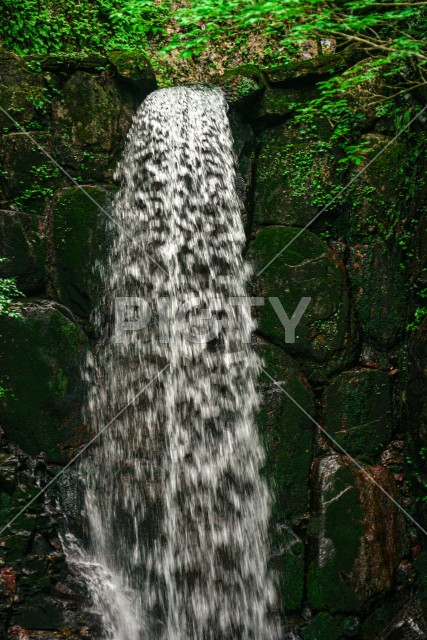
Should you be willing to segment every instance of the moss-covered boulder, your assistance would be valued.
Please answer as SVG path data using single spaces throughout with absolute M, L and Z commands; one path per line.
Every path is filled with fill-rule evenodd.
M 404 425 L 412 435 L 417 453 L 423 450 L 427 447 L 427 370 L 426 366 L 427 358 L 427 317 L 425 317 L 419 328 L 410 336 L 408 350 L 408 368 L 404 391 L 402 394 L 403 406 L 402 417 Z M 425 471 L 425 459 L 418 460 Z
M 255 346 L 265 369 L 271 378 L 263 372 L 260 377 L 259 384 L 261 408 L 258 418 L 259 428 L 266 452 L 266 461 L 264 469 L 273 497 L 273 533 L 272 531 L 274 566 L 280 575 L 282 602 L 287 611 L 296 609 L 301 605 L 304 587 L 304 544 L 294 528 L 307 513 L 309 506 L 309 481 L 313 444 L 313 424 L 295 403 L 299 404 L 312 416 L 315 410 L 312 392 L 306 380 L 289 357 L 280 349 L 258 339 Z M 270 378 L 280 383 L 280 389 Z M 294 403 L 286 394 L 294 398 Z
M 50 188 L 54 179 L 58 176 L 58 172 L 45 155 L 25 133 L 18 132 L 2 136 L 0 143 L 0 154 L 2 171 L 0 173 L 0 185 L 5 201 L 19 196 L 21 206 L 32 204 L 41 197 L 51 195 Z M 52 140 L 50 134 L 43 132 L 32 132 L 32 137 L 48 152 L 52 153 Z
M 327 123 L 319 120 L 315 133 L 301 128 L 295 128 L 288 125 L 279 126 L 265 134 L 257 162 L 256 174 L 254 214 L 255 223 L 260 225 L 277 224 L 296 226 L 303 226 L 312 220 L 318 211 L 331 200 L 340 184 L 341 174 L 339 167 L 340 154 L 329 141 L 330 132 Z
M 132 50 L 130 51 L 110 51 L 108 54 L 108 59 L 113 66 L 119 78 L 128 83 L 135 88 L 141 97 L 145 97 L 150 92 L 156 89 L 157 85 L 155 75 L 150 63 L 146 56 L 138 50 Z
M 105 251 L 107 214 L 110 210 L 114 191 L 102 187 L 84 186 L 84 191 L 76 187 L 65 189 L 58 194 L 51 211 L 53 231 L 53 250 L 54 278 L 58 299 L 78 315 L 84 317 L 88 316 L 99 294 L 99 273 L 95 268 L 104 257 Z
M 388 373 L 372 369 L 360 369 L 352 371 L 346 371 L 335 377 L 326 390 L 324 396 L 324 426 L 327 432 L 331 434 L 340 445 L 352 455 L 372 459 L 389 440 L 392 431 L 391 412 L 391 379 Z
M 369 243 L 376 239 L 388 240 L 394 236 L 399 240 L 405 241 L 405 236 L 401 235 L 404 230 L 404 224 L 410 216 L 417 216 L 425 188 L 425 168 L 424 149 L 416 142 L 409 147 L 404 142 L 394 141 L 391 145 L 391 137 L 376 133 L 366 133 L 359 138 L 359 163 L 351 166 L 349 178 L 352 178 L 362 170 L 364 170 L 347 192 L 346 197 L 346 214 L 339 221 L 338 232 L 351 243 Z M 383 150 L 382 154 L 376 158 L 378 152 Z M 368 165 L 376 157 L 375 161 Z
M 4 391 L 0 407 L 0 418 L 6 437 L 32 456 L 44 451 L 50 461 L 62 461 L 67 457 L 64 449 L 71 438 L 76 437 L 80 422 L 79 410 L 82 399 L 82 387 L 80 369 L 86 348 L 86 339 L 80 328 L 58 307 L 48 302 L 31 302 L 21 308 L 21 318 L 0 317 L 1 352 L 1 385 Z
M 266 299 L 264 306 L 258 308 L 258 318 L 259 332 L 274 343 L 280 345 L 289 353 L 301 357 L 301 365 L 314 379 L 333 372 L 347 365 L 354 356 L 355 342 L 350 343 L 350 307 L 346 287 L 343 266 L 336 255 L 332 254 L 325 242 L 311 232 L 285 227 L 268 227 L 259 232 L 251 246 L 249 254 L 259 275 L 255 280 L 254 293 Z M 269 298 L 277 298 L 289 318 L 293 316 L 302 298 L 311 299 L 296 329 L 294 343 L 291 335 L 287 335 L 284 327 Z
M 337 615 L 333 616 L 326 612 L 320 612 L 314 617 L 303 631 L 302 636 L 303 640 L 341 640 L 345 638 L 357 637 L 360 624 L 360 620 L 355 616 L 347 616 Z
M 370 343 L 380 350 L 385 350 L 395 343 L 405 330 L 407 318 L 406 306 L 408 294 L 408 288 L 397 257 L 395 252 L 390 251 L 384 242 L 378 241 L 368 245 L 358 245 L 351 249 L 348 270 L 355 302 L 355 306 L 362 336 L 366 342 Z
M 0 277 L 5 278 L 16 277 L 19 290 L 28 295 L 40 294 L 45 288 L 45 266 L 46 252 L 44 232 L 40 227 L 38 217 L 12 210 L 0 210 L 0 257 L 7 259 L 0 263 Z
M 42 79 L 37 73 L 32 73 L 23 60 L 23 59 L 10 52 L 0 49 L 0 105 L 21 125 L 28 126 L 36 117 L 36 107 L 37 101 L 43 96 L 43 84 Z M 0 125 L 1 129 L 15 130 L 15 124 L 2 112 L 0 112 Z
M 316 551 L 310 562 L 308 574 L 308 598 L 311 606 L 317 610 L 326 610 L 331 613 L 359 612 L 368 599 L 391 590 L 395 571 L 408 549 L 404 518 L 387 496 L 347 459 L 337 455 L 332 455 L 319 460 L 316 475 L 316 506 L 310 526 Z M 363 465 L 364 470 L 392 496 L 397 496 L 397 488 L 392 474 L 386 468 Z
M 248 65 L 232 69 L 213 81 L 215 85 L 219 86 L 224 92 L 228 103 L 238 110 L 252 106 L 265 89 L 265 81 L 261 73 L 257 67 L 251 65 Z
M 55 145 L 55 157 L 63 165 L 70 168 L 81 177 L 101 180 L 111 177 L 119 154 L 123 146 L 136 106 L 131 90 L 122 89 L 113 79 L 107 82 L 103 81 L 101 77 L 87 72 L 77 71 L 67 80 L 60 94 L 52 103 L 54 137 Z
M 315 97 L 316 92 L 309 89 L 284 89 L 268 87 L 263 94 L 256 111 L 256 125 L 258 130 L 268 127 L 274 126 L 278 124 L 288 117 L 292 115 L 296 108 L 305 102 Z
M 322 54 L 310 59 L 294 62 L 268 69 L 265 73 L 269 84 L 276 87 L 295 87 L 299 88 L 303 85 L 312 84 L 327 79 L 344 71 L 352 64 L 363 57 L 363 53 L 359 51 L 356 47 L 350 47 L 342 53 Z

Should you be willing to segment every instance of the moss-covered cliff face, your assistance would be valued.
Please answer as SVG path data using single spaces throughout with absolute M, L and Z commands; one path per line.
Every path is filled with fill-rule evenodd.
M 276 573 L 284 612 L 284 639 L 291 628 L 304 640 L 423 638 L 427 636 L 426 540 L 413 523 L 394 506 L 395 499 L 425 528 L 427 431 L 425 398 L 426 324 L 422 321 L 426 281 L 424 152 L 426 137 L 417 121 L 304 231 L 303 227 L 397 134 L 405 108 L 418 108 L 414 98 L 386 109 L 372 107 L 361 86 L 352 98 L 354 113 L 354 157 L 349 159 L 338 142 L 330 143 L 333 123 L 320 119 L 306 123 L 297 116 L 298 106 L 316 97 L 316 83 L 328 74 L 343 72 L 345 60 L 332 56 L 263 73 L 252 67 L 231 71 L 219 80 L 229 100 L 248 239 L 248 255 L 255 267 L 251 293 L 278 300 L 290 318 L 302 297 L 311 299 L 291 342 L 270 301 L 256 309 L 258 324 L 254 342 L 266 369 L 259 382 L 261 405 L 259 427 L 266 450 L 265 474 L 273 496 L 271 567 Z M 100 292 L 97 271 L 105 250 L 105 215 L 116 187 L 112 178 L 135 108 L 156 85 L 149 63 L 136 52 L 103 57 L 22 59 L 0 51 L 0 103 L 30 135 L 31 139 L 2 113 L 3 136 L 0 145 L 0 254 L 9 260 L 0 264 L 1 277 L 16 276 L 24 298 L 21 319 L 0 318 L 1 352 L 1 384 L 0 509 L 1 526 L 5 525 L 87 438 L 80 411 L 84 390 L 78 369 L 93 338 L 89 314 Z M 75 636 L 87 622 L 80 594 L 67 575 L 58 538 L 60 514 L 39 499 L 3 535 L 1 577 L 3 596 L 0 624 L 6 637 L 46 638 Z M 83 193 L 37 147 L 37 141 L 85 188 Z

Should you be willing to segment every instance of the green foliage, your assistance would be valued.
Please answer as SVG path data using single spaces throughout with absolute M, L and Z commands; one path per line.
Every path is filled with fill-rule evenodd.
M 20 318 L 21 316 L 18 310 L 19 303 L 17 303 L 15 299 L 23 295 L 18 289 L 15 278 L 0 278 L 0 316 L 5 315 L 9 317 Z M 0 262 L 4 262 L 6 258 L 0 258 Z M 0 388 L 0 398 L 4 389 Z
M 149 39 L 164 35 L 166 23 L 170 16 L 170 0 L 157 1 L 153 0 L 130 0 L 123 2 L 116 0 L 78 0 L 71 2 L 64 0 L 3 0 L 0 6 L 0 38 L 4 47 L 19 54 L 46 54 L 51 53 L 101 51 L 119 49 L 146 48 Z

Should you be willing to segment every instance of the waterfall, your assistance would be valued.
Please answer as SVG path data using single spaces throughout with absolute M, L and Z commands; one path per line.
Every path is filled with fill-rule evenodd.
M 225 101 L 221 90 L 192 86 L 162 89 L 149 95 L 137 112 L 117 174 L 121 185 L 113 207 L 115 224 L 110 227 L 111 242 L 103 273 L 105 296 L 94 318 L 102 339 L 97 350 L 87 363 L 86 376 L 90 384 L 86 418 L 96 433 L 130 402 L 129 406 L 105 431 L 77 470 L 84 488 L 84 511 L 87 517 L 87 540 L 68 532 L 66 546 L 68 560 L 86 584 L 94 612 L 99 616 L 105 637 L 111 640 L 275 640 L 279 634 L 271 613 L 275 605 L 274 587 L 267 571 L 269 498 L 265 481 L 260 477 L 263 453 L 254 421 L 257 399 L 255 385 L 259 364 L 250 346 L 251 321 L 245 288 L 251 271 L 242 258 L 244 235 L 241 219 L 241 204 L 235 188 L 235 160 Z M 118 316 L 122 317 L 126 330 L 118 331 Z

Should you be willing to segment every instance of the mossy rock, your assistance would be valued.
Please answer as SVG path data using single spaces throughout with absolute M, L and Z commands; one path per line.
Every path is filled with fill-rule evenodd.
M 345 449 L 352 455 L 371 460 L 389 441 L 392 432 L 391 411 L 391 379 L 388 373 L 372 369 L 361 369 L 353 371 L 347 371 L 335 377 L 326 390 L 324 396 L 324 427 L 335 439 Z
M 262 440 L 266 451 L 266 460 L 263 472 L 268 481 L 273 499 L 273 531 L 272 535 L 273 555 L 273 566 L 279 573 L 283 607 L 288 611 L 298 609 L 302 602 L 304 586 L 304 543 L 292 529 L 293 522 L 297 521 L 308 511 L 309 499 L 309 479 L 313 446 L 313 425 L 304 413 L 265 374 L 261 373 L 259 384 L 261 407 L 258 417 L 258 422 Z M 315 410 L 312 392 L 307 382 L 290 358 L 280 349 L 258 339 L 255 345 L 256 350 L 263 362 L 264 368 L 272 378 L 281 384 L 286 392 L 312 416 Z
M 319 612 L 303 631 L 302 636 L 303 640 L 342 640 L 343 636 L 347 638 L 357 636 L 359 627 L 359 619 L 353 615 L 348 617 L 337 615 L 333 616 L 326 612 Z
M 333 372 L 346 365 L 354 356 L 349 332 L 350 316 L 350 307 L 345 284 L 343 266 L 335 255 L 331 254 L 326 243 L 313 233 L 285 227 L 270 227 L 260 230 L 250 248 L 249 255 L 257 271 L 264 270 L 254 281 L 253 292 L 266 299 L 264 306 L 258 308 L 257 314 L 260 333 L 274 343 L 284 348 L 288 353 L 298 356 L 302 366 L 309 375 L 318 378 Z M 287 336 L 284 328 L 270 301 L 269 297 L 278 298 L 288 317 L 292 317 L 302 298 L 310 298 L 311 300 L 296 329 L 295 342 L 290 342 L 291 336 Z M 267 265 L 275 256 L 279 256 L 268 267 Z
M 0 256 L 7 259 L 0 263 L 0 277 L 5 278 L 16 277 L 19 290 L 27 295 L 33 295 L 41 293 L 45 286 L 45 268 L 46 252 L 45 239 L 39 227 L 39 222 L 37 218 L 31 215 L 11 210 L 2 210 L 0 214 Z
M 416 144 L 409 145 L 397 140 L 385 148 L 392 141 L 389 137 L 376 133 L 361 135 L 358 145 L 366 147 L 359 152 L 360 163 L 351 166 L 349 178 L 352 178 L 366 167 L 362 174 L 346 192 L 346 209 L 349 213 L 337 222 L 337 231 L 350 243 L 370 243 L 376 239 L 388 240 L 394 237 L 399 241 L 399 235 L 402 222 L 410 216 L 415 216 L 422 202 L 423 192 L 426 182 L 420 171 L 424 163 L 423 152 Z M 384 148 L 384 152 L 367 167 L 368 163 Z M 414 193 L 414 184 L 418 185 Z
M 19 197 L 22 201 L 21 205 L 35 206 L 44 204 L 44 196 L 50 194 L 49 190 L 57 181 L 59 174 L 46 156 L 25 133 L 16 132 L 3 136 L 0 143 L 0 154 L 2 171 L 0 173 L 0 183 L 2 191 L 6 200 Z M 52 139 L 50 134 L 43 132 L 33 132 L 32 137 L 47 151 L 52 153 Z
M 284 89 L 268 87 L 263 94 L 256 112 L 256 126 L 258 130 L 268 127 L 275 126 L 294 113 L 297 107 L 312 99 L 316 96 L 316 91 L 308 89 Z
M 348 271 L 355 303 L 355 308 L 361 331 L 362 338 L 368 343 L 372 343 L 378 350 L 385 350 L 392 346 L 403 333 L 405 329 L 407 318 L 407 309 L 408 287 L 395 253 L 390 251 L 384 242 L 378 241 L 368 245 L 358 245 L 351 249 Z
M 255 66 L 247 65 L 230 70 L 212 82 L 223 90 L 228 103 L 237 110 L 244 109 L 253 105 L 265 89 L 265 82 L 261 72 Z
M 137 105 L 130 89 L 119 87 L 114 78 L 104 83 L 101 78 L 87 72 L 77 71 L 67 80 L 60 94 L 52 103 L 54 138 L 56 159 L 67 167 L 71 168 L 84 178 L 99 180 L 111 177 L 121 151 Z
M 117 73 L 119 78 L 135 87 L 140 95 L 144 97 L 157 88 L 156 80 L 153 69 L 149 61 L 145 55 L 136 49 L 132 51 L 112 51 L 108 52 L 108 58 Z
M 376 485 L 347 458 L 335 454 L 322 459 L 318 464 L 315 486 L 315 510 L 310 525 L 310 531 L 315 549 L 308 570 L 308 597 L 310 605 L 317 610 L 326 610 L 331 613 L 359 612 L 369 599 L 389 591 L 392 587 L 397 566 L 408 551 L 408 544 L 405 524 L 402 514 L 394 506 L 389 497 L 381 492 Z M 392 474 L 386 468 L 362 465 L 365 472 L 383 487 L 387 493 L 397 499 L 397 488 Z M 386 522 L 387 536 L 383 537 Z
M 87 346 L 86 338 L 79 327 L 63 313 L 61 308 L 49 302 L 32 302 L 21 307 L 21 318 L 11 318 L 3 315 L 0 319 L 1 351 L 1 384 L 6 390 L 6 395 L 0 406 L 0 419 L 7 438 L 18 445 L 28 454 L 35 455 L 42 451 L 46 453 L 50 461 L 63 461 L 66 456 L 64 449 L 71 438 L 76 437 L 80 421 L 79 411 L 82 398 L 82 386 L 80 369 Z
M 285 125 L 277 127 L 266 134 L 257 160 L 255 190 L 254 219 L 257 225 L 280 224 L 294 226 L 304 226 L 312 220 L 319 210 L 331 200 L 343 177 L 339 164 L 340 154 L 328 140 L 329 126 L 323 120 L 319 119 L 314 132 L 290 125 Z
M 76 187 L 69 188 L 60 192 L 53 205 L 51 211 L 53 222 L 53 242 L 55 277 L 58 299 L 80 317 L 88 317 L 100 293 L 99 265 L 105 260 L 106 232 L 107 213 L 111 210 L 111 203 L 114 191 L 100 187 L 84 186 L 84 191 Z
M 319 55 L 311 59 L 289 63 L 288 64 L 267 69 L 265 71 L 268 83 L 274 87 L 294 87 L 299 88 L 303 85 L 307 85 L 314 84 L 322 80 L 325 80 L 344 71 L 352 64 L 363 57 L 363 53 L 358 51 L 356 47 L 350 47 L 344 52 Z
M 0 105 L 21 125 L 25 125 L 37 118 L 37 113 L 35 105 L 43 94 L 43 84 L 42 79 L 38 74 L 30 72 L 23 60 L 14 54 L 0 49 Z M 15 125 L 2 111 L 0 114 L 0 128 L 15 131 Z

